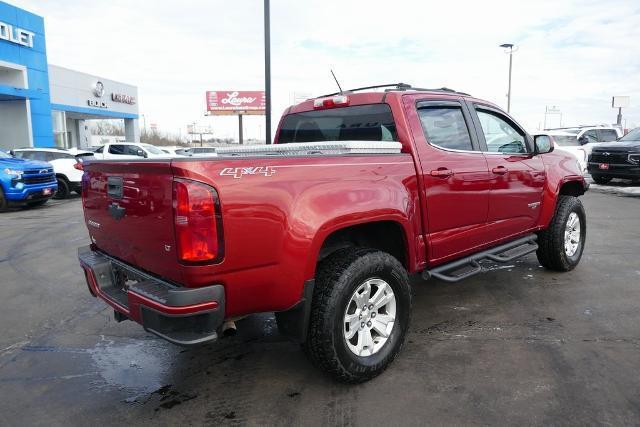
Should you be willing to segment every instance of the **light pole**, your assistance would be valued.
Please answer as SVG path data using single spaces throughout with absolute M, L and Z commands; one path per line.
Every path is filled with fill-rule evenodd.
M 270 0 L 264 0 L 264 28 L 265 70 L 265 136 L 265 144 L 271 144 L 271 94 L 270 49 Z
M 509 49 L 508 54 L 509 52 L 509 66 L 508 85 L 508 89 L 507 98 L 508 96 L 507 112 L 510 113 L 511 95 L 511 90 L 512 68 L 512 61 L 514 49 L 514 44 L 508 43 L 506 43 L 499 46 L 505 49 Z

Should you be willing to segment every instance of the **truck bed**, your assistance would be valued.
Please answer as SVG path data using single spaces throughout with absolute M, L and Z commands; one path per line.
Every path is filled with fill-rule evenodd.
M 410 154 L 393 154 L 358 154 L 290 156 L 225 157 L 127 161 L 90 161 L 85 164 L 84 187 L 85 218 L 94 247 L 98 250 L 176 285 L 190 287 L 199 287 L 219 283 L 224 284 L 227 295 L 227 317 L 237 313 L 284 310 L 299 301 L 302 283 L 314 276 L 315 264 L 307 253 L 319 250 L 322 239 L 332 231 L 333 224 L 345 220 L 357 225 L 359 216 L 371 218 L 372 211 L 382 220 L 414 218 L 407 228 L 420 229 L 415 165 Z M 181 179 L 192 180 L 210 185 L 218 194 L 222 224 L 222 257 L 212 264 L 188 265 L 178 262 L 174 222 L 173 181 Z M 122 180 L 122 194 L 109 194 L 109 185 Z

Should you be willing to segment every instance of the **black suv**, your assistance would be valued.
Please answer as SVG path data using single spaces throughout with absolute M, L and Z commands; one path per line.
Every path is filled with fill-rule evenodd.
M 596 184 L 606 184 L 613 178 L 631 179 L 635 181 L 640 180 L 640 128 L 636 128 L 615 142 L 604 143 L 600 144 L 593 148 L 588 160 L 588 170 Z

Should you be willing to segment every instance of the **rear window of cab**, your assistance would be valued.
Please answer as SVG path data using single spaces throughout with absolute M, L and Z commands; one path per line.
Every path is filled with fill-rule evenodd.
M 325 109 L 292 114 L 285 116 L 282 122 L 277 144 L 291 143 L 345 141 L 397 141 L 396 127 L 389 104 L 371 104 L 364 105 Z

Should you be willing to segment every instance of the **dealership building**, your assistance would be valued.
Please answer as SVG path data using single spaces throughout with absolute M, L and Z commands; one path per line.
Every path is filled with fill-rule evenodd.
M 87 148 L 91 142 L 88 120 L 116 119 L 124 121 L 125 141 L 139 142 L 137 87 L 105 78 L 48 64 L 47 60 L 44 18 L 0 1 L 0 150 L 22 147 L 34 147 Z

